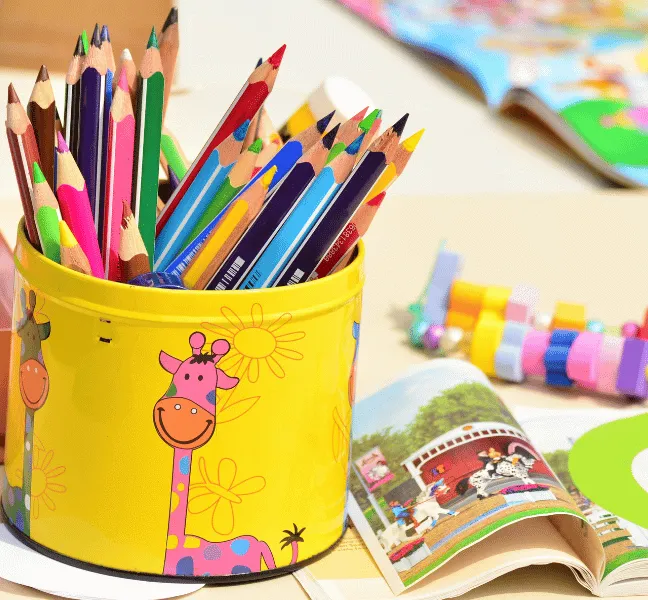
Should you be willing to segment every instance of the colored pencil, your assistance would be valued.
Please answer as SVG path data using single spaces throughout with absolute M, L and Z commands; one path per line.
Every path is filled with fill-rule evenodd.
M 163 116 L 164 121 L 174 77 L 178 52 L 179 44 L 178 9 L 176 7 L 172 7 L 163 26 L 161 31 L 160 48 L 160 53 L 165 82 Z
M 216 147 L 243 123 L 252 119 L 273 88 L 285 49 L 285 45 L 280 48 L 266 61 L 254 70 L 233 102 L 188 170 L 180 185 L 166 204 L 164 209 L 158 218 L 156 232 L 160 232 L 172 214 Z
M 283 142 L 272 122 L 265 107 L 261 107 L 257 130 L 257 137 L 261 138 L 263 142 L 263 147 L 258 156 L 255 166 L 255 170 L 253 176 L 259 171 L 267 165 L 283 146 Z
M 113 99 L 109 121 L 107 141 L 106 181 L 103 222 L 104 226 L 102 252 L 105 278 L 115 281 L 119 281 L 119 255 L 120 225 L 122 218 L 123 199 L 131 199 L 134 149 L 135 139 L 135 119 L 129 91 L 126 71 L 122 71 Z
M 114 54 L 111 42 L 108 26 L 104 24 L 101 29 L 100 37 L 101 41 L 101 48 L 106 57 L 107 69 L 112 72 L 113 76 L 116 72 L 116 63 L 114 58 Z M 111 81 L 111 88 L 112 86 L 112 79 Z
M 262 146 L 262 141 L 258 139 L 240 154 L 237 161 L 212 199 L 203 212 L 187 239 L 187 242 L 195 238 L 209 223 L 218 214 L 229 205 L 232 200 L 251 178 L 255 163 Z M 273 173 L 277 173 L 275 167 Z
M 174 134 L 169 129 L 165 127 L 162 132 L 161 141 L 161 149 L 160 162 L 165 172 L 169 175 L 169 168 L 172 168 L 180 180 L 184 177 L 189 167 L 190 163 L 185 154 L 179 142 Z
M 84 29 L 83 28 L 81 35 L 84 50 L 84 54 L 87 55 L 89 51 L 89 41 L 87 33 L 88 32 Z
M 46 178 L 52 188 L 54 184 L 54 166 L 55 126 L 56 110 L 53 90 L 47 69 L 43 64 L 40 69 L 31 95 L 27 107 L 27 113 L 34 129 L 40 159 L 39 163 Z
M 120 56 L 120 64 L 118 72 L 116 76 L 113 80 L 113 92 L 119 80 L 122 69 L 126 72 L 133 107 L 136 107 L 137 101 L 137 69 L 129 49 L 125 47 Z
M 65 103 L 65 111 L 64 115 L 65 121 L 65 139 L 76 161 L 78 157 L 78 152 L 81 102 L 80 101 L 81 75 L 85 53 L 81 36 L 79 36 L 75 48 L 66 76 Z
M 391 161 L 398 147 L 399 138 L 404 128 L 408 115 L 406 114 L 400 120 L 373 142 L 340 190 L 326 206 L 278 275 L 272 283 L 273 287 L 295 284 L 307 280 L 354 215 L 374 184 Z
M 384 199 L 386 192 L 382 191 L 379 195 L 360 205 L 357 212 L 325 254 L 308 280 L 321 278 L 336 271 L 341 264 L 345 265 L 359 239 L 366 234 L 373 219 Z
M 202 246 L 189 265 L 183 275 L 183 283 L 190 289 L 203 289 L 213 276 L 250 224 L 256 217 L 261 209 L 268 189 L 274 175 L 275 167 L 269 171 L 241 197 L 233 202 L 226 210 L 226 214 Z
M 339 126 L 336 126 L 304 154 L 266 202 L 260 213 L 239 241 L 221 266 L 205 287 L 219 290 L 236 289 L 271 241 L 287 217 L 313 181 L 324 167 L 326 158 L 334 142 Z
M 422 129 L 417 132 L 402 142 L 396 151 L 393 160 L 381 175 L 372 188 L 367 196 L 368 199 L 371 199 L 388 189 L 395 180 L 401 175 L 426 130 Z
M 156 253 L 154 263 L 154 270 L 165 270 L 174 257 L 181 251 L 189 240 L 189 235 L 205 210 L 218 191 L 236 162 L 250 121 L 246 121 L 217 147 L 212 152 L 180 203 L 156 239 Z
M 254 116 L 250 121 L 250 126 L 247 134 L 243 144 L 243 149 L 247 149 L 258 137 L 259 123 L 260 116 L 264 105 L 262 104 L 259 109 Z M 257 68 L 263 64 L 263 59 L 261 56 L 255 64 L 255 68 Z
M 334 145 L 331 150 L 326 162 L 330 162 L 336 158 L 359 134 L 364 132 L 360 128 L 360 124 L 363 120 L 368 109 L 366 106 L 364 109 L 340 125 L 340 129 Z M 360 156 L 360 151 L 359 153 L 355 156 Z
M 6 128 L 7 136 L 25 219 L 25 225 L 28 239 L 35 248 L 41 249 L 38 233 L 35 221 L 31 197 L 33 184 L 33 164 L 40 160 L 33 127 L 12 84 L 8 88 L 8 94 Z
M 366 133 L 361 147 L 357 157 L 357 162 L 361 159 L 370 144 L 374 141 L 375 137 L 379 130 L 382 123 L 382 109 L 375 109 L 361 121 L 358 127 L 360 130 Z
M 352 169 L 364 135 L 363 133 L 349 145 L 342 154 L 323 169 L 285 220 L 274 237 L 264 250 L 240 285 L 240 289 L 254 289 L 272 287 L 277 278 L 282 272 L 295 251 L 299 249 L 308 233 L 340 189 L 345 185 L 345 181 Z
M 179 186 L 180 180 L 171 166 L 169 166 L 168 173 L 168 183 L 171 193 Z
M 33 165 L 33 206 L 36 224 L 43 253 L 46 257 L 55 262 L 60 262 L 59 213 L 59 207 L 58 202 L 47 180 L 38 163 L 36 161 Z
M 107 25 L 103 25 L 101 31 L 100 37 L 101 41 L 101 50 L 105 56 L 107 65 L 105 83 L 105 88 L 102 141 L 103 145 L 101 156 L 101 163 L 99 213 L 98 236 L 101 248 L 104 246 L 104 231 L 106 227 L 104 220 L 106 212 L 105 204 L 107 159 L 109 126 L 113 96 L 113 84 L 116 68 L 109 31 Z
M 131 207 L 146 247 L 149 260 L 153 261 L 155 242 L 156 211 L 158 183 L 163 99 L 165 83 L 155 29 L 153 28 L 149 38 L 146 51 L 140 67 L 140 73 L 138 79 L 138 91 L 136 141 L 136 158 L 134 163 L 133 190 Z
M 119 250 L 120 269 L 122 282 L 126 283 L 138 276 L 149 272 L 149 259 L 144 242 L 142 238 L 133 214 L 127 202 L 123 202 L 123 215 L 121 223 L 121 230 Z
M 103 278 L 103 268 L 100 251 L 88 195 L 87 186 L 80 171 L 69 150 L 62 135 L 59 133 L 58 137 L 57 162 L 57 194 L 62 216 L 67 223 L 89 261 L 92 273 L 95 277 Z
M 62 220 L 58 222 L 59 227 L 60 249 L 61 264 L 70 269 L 88 275 L 92 275 L 92 271 L 88 259 L 82 249 L 66 222 Z
M 81 78 L 81 94 L 80 131 L 78 157 L 78 165 L 87 186 L 89 201 L 97 235 L 101 235 L 101 175 L 103 160 L 104 109 L 107 66 L 105 54 L 101 51 L 101 42 L 98 24 L 94 31 L 88 53 L 84 62 Z M 83 243 L 79 238 L 73 227 L 73 232 L 85 250 Z M 88 256 L 92 266 L 93 262 L 92 257 Z

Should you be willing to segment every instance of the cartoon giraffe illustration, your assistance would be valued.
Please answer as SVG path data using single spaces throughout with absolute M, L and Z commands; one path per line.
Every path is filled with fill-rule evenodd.
M 36 295 L 33 290 L 29 290 L 29 304 L 23 288 L 20 294 L 23 316 L 17 324 L 16 331 L 21 340 L 19 376 L 19 387 L 21 396 L 26 408 L 25 417 L 23 463 L 22 486 L 8 488 L 7 498 L 3 505 L 11 522 L 28 536 L 30 535 L 31 507 L 32 466 L 34 447 L 34 412 L 43 406 L 47 398 L 49 390 L 49 376 L 43 360 L 41 343 L 49 337 L 51 330 L 50 322 L 38 323 L 34 316 L 36 305 Z
M 171 496 L 166 549 L 163 573 L 168 575 L 205 576 L 242 575 L 261 571 L 262 560 L 270 570 L 277 567 L 271 550 L 268 544 L 249 534 L 218 543 L 185 534 L 192 455 L 192 451 L 208 443 L 215 431 L 216 389 L 233 389 L 239 382 L 238 378 L 230 377 L 215 365 L 229 352 L 230 346 L 226 340 L 220 339 L 212 342 L 211 353 L 201 353 L 207 339 L 202 332 L 193 332 L 189 338 L 192 354 L 188 359 L 181 360 L 161 351 L 158 359 L 163 369 L 172 375 L 171 385 L 163 397 L 155 404 L 153 417 L 155 427 L 162 440 L 174 449 Z M 294 531 L 285 530 L 282 548 L 292 546 L 292 564 L 296 563 L 298 556 L 298 543 L 303 541 L 301 530 L 294 524 Z

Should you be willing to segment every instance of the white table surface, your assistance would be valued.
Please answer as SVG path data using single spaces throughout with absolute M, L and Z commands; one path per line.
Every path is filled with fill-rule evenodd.
M 189 155 L 196 153 L 260 54 L 266 55 L 285 41 L 289 46 L 276 87 L 267 107 L 278 125 L 325 75 L 340 74 L 357 81 L 384 110 L 386 121 L 396 120 L 406 110 L 412 114 L 409 132 L 424 126 L 428 132 L 402 180 L 398 181 L 367 236 L 367 280 L 358 373 L 359 397 L 379 388 L 409 365 L 427 358 L 406 344 L 406 308 L 421 290 L 441 236 L 449 238 L 450 247 L 466 255 L 465 277 L 476 282 L 509 285 L 525 280 L 540 287 L 542 308 L 549 311 L 556 300 L 583 301 L 597 317 L 612 323 L 642 318 L 648 293 L 642 260 L 645 255 L 645 224 L 648 220 L 647 198 L 641 194 L 591 193 L 603 183 L 553 141 L 529 135 L 528 126 L 513 119 L 490 115 L 482 102 L 444 78 L 422 58 L 388 39 L 330 0 L 298 0 L 227 2 L 180 0 L 184 37 L 179 82 L 182 91 L 175 94 L 167 118 Z M 564 568 L 551 566 L 526 569 L 506 576 L 467 595 L 465 599 L 566 600 L 590 596 Z M 505 400 L 514 405 L 553 407 L 624 406 L 623 401 L 571 393 L 557 393 L 541 386 L 500 385 Z M 258 584 L 201 590 L 193 598 L 300 600 L 306 597 L 294 578 L 287 577 Z M 7 144 L 0 142 L 0 229 L 11 242 L 20 209 Z M 35 74 L 0 70 L 0 89 L 12 81 L 26 104 Z M 196 70 L 185 64 L 211 56 L 210 45 L 227 51 L 227 67 L 214 59 L 202 84 L 197 86 Z M 0 599 L 51 597 L 0 580 Z M 218 35 L 203 33 L 207 24 L 219 23 Z M 57 95 L 62 96 L 62 76 L 54 76 Z M 248 23 L 243 33 L 226 23 Z M 240 42 L 244 33 L 255 42 Z

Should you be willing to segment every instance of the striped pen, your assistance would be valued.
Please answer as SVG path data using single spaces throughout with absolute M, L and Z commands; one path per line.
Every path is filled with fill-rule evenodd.
M 327 156 L 334 141 L 340 125 L 337 125 L 300 158 L 295 166 L 275 190 L 271 197 L 267 199 L 260 213 L 209 282 L 205 284 L 205 289 L 229 290 L 236 289 L 277 232 L 293 208 L 301 198 L 310 185 L 324 167 Z
M 178 253 L 182 250 L 189 240 L 189 236 L 204 211 L 223 183 L 238 158 L 249 124 L 247 120 L 213 150 L 192 182 L 177 208 L 170 217 L 156 239 L 156 253 L 154 263 L 154 270 L 165 270 Z
M 402 133 L 408 117 L 407 113 L 395 124 L 372 143 L 336 196 L 319 215 L 317 220 L 272 284 L 277 287 L 299 283 L 307 280 L 329 249 L 352 218 L 374 184 L 391 161 L 398 147 L 399 138 Z
M 198 221 L 187 238 L 187 243 L 195 238 L 213 219 L 217 215 L 228 206 L 232 200 L 251 178 L 255 163 L 262 146 L 262 141 L 258 139 L 240 154 L 236 163 L 210 202 L 200 216 Z M 274 167 L 273 173 L 276 172 L 276 167 Z
M 98 24 L 94 31 L 81 76 L 81 94 L 80 133 L 78 155 L 78 165 L 87 186 L 87 190 L 96 231 L 99 236 L 101 219 L 100 213 L 101 185 L 101 172 L 103 160 L 103 126 L 107 64 L 105 55 L 102 51 Z M 73 229 L 74 235 L 84 247 L 76 233 Z
M 147 251 L 149 262 L 153 261 L 155 244 L 160 150 L 164 88 L 165 84 L 156 34 L 154 27 L 149 37 L 146 50 L 140 66 L 140 72 L 138 78 L 136 124 L 135 153 L 131 207 Z
M 294 254 L 299 248 L 313 226 L 339 191 L 345 187 L 345 181 L 351 172 L 364 135 L 360 134 L 338 157 L 322 170 L 285 220 L 274 237 L 267 246 L 241 283 L 240 289 L 255 289 L 272 287 Z
M 99 245 L 93 221 L 86 183 L 66 144 L 62 135 L 59 131 L 58 135 L 57 162 L 57 194 L 62 216 L 80 245 L 90 264 L 93 276 L 103 279 L 103 267 Z
M 135 121 L 126 72 L 122 70 L 113 98 L 109 119 L 107 140 L 105 196 L 103 221 L 102 254 L 105 278 L 114 281 L 120 281 L 119 265 L 120 227 L 121 225 L 124 199 L 130 199 L 132 192 L 132 179 L 135 138 Z
M 157 219 L 156 232 L 158 236 L 161 231 L 212 153 L 214 149 L 246 121 L 250 122 L 273 88 L 276 78 L 285 50 L 285 44 L 267 60 L 254 70 L 198 155 L 190 167 L 180 185 L 172 195 Z

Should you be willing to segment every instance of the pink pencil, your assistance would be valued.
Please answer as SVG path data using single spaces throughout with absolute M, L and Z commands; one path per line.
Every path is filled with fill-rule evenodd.
M 57 195 L 62 215 L 88 259 L 93 275 L 99 278 L 104 278 L 104 274 L 100 251 L 85 181 L 60 131 L 57 134 L 58 138 L 57 159 Z
M 104 225 L 102 254 L 105 278 L 115 281 L 120 281 L 120 266 L 118 253 L 120 244 L 120 227 L 123 211 L 123 201 L 131 198 L 134 153 L 135 135 L 135 122 L 126 69 L 122 69 L 118 84 L 113 97 L 108 126 L 106 182 L 103 225 Z

